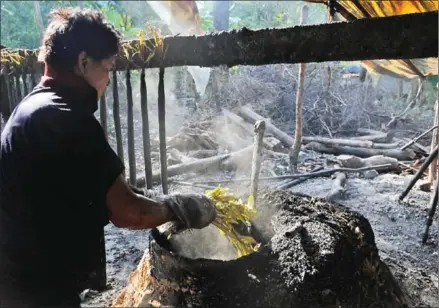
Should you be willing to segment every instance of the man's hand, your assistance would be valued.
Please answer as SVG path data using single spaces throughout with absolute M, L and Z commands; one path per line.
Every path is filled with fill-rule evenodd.
M 201 229 L 207 226 L 215 220 L 216 216 L 216 208 L 212 201 L 207 197 L 201 194 L 175 194 L 159 197 L 157 197 L 169 207 L 180 224 L 180 229 Z

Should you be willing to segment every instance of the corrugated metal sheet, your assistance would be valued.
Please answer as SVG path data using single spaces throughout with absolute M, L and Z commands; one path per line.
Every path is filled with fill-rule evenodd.
M 437 0 L 407 1 L 368 1 L 358 0 L 354 1 L 336 0 L 335 5 L 339 7 L 340 13 L 347 19 L 373 18 L 416 13 L 420 13 L 432 11 L 437 11 L 439 6 Z M 438 75 L 438 58 L 429 58 L 427 59 L 393 60 L 385 60 L 363 61 L 361 63 L 368 71 L 398 78 L 406 78 L 410 79 L 422 76 Z M 320 3 L 327 4 L 329 0 L 303 0 L 307 2 Z

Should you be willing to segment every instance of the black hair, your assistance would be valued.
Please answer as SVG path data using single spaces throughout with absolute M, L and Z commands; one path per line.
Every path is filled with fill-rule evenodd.
M 96 61 L 105 59 L 117 54 L 121 39 L 121 35 L 112 24 L 108 22 L 100 11 L 87 9 L 71 8 L 60 8 L 51 12 L 51 20 L 44 34 L 38 56 L 39 60 L 45 62 L 50 65 L 55 69 L 61 71 L 72 71 L 77 63 L 79 54 L 83 51 L 91 58 Z

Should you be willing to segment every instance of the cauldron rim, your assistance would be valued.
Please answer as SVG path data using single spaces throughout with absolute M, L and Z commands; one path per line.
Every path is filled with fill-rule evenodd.
M 157 228 L 151 229 L 150 236 L 154 242 L 162 252 L 167 254 L 174 258 L 179 260 L 179 262 L 183 262 L 189 264 L 212 264 L 210 265 L 218 264 L 223 264 L 233 262 L 240 261 L 246 258 L 260 255 L 264 254 L 258 251 L 257 251 L 241 257 L 236 257 L 238 258 L 230 260 L 226 260 L 203 258 L 190 258 L 179 254 L 172 249 L 172 246 L 168 239 L 162 234 L 159 232 Z M 150 243 L 150 249 L 151 247 L 152 240 Z

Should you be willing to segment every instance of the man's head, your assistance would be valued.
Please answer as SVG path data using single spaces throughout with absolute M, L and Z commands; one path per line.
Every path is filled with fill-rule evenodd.
M 39 60 L 44 62 L 60 73 L 73 73 L 82 77 L 92 86 L 98 91 L 99 97 L 103 94 L 108 83 L 110 71 L 113 65 L 114 59 L 118 51 L 121 37 L 119 32 L 110 23 L 106 21 L 102 13 L 86 9 L 79 9 L 63 8 L 55 10 L 51 14 L 51 20 L 48 27 L 45 32 L 39 54 Z

